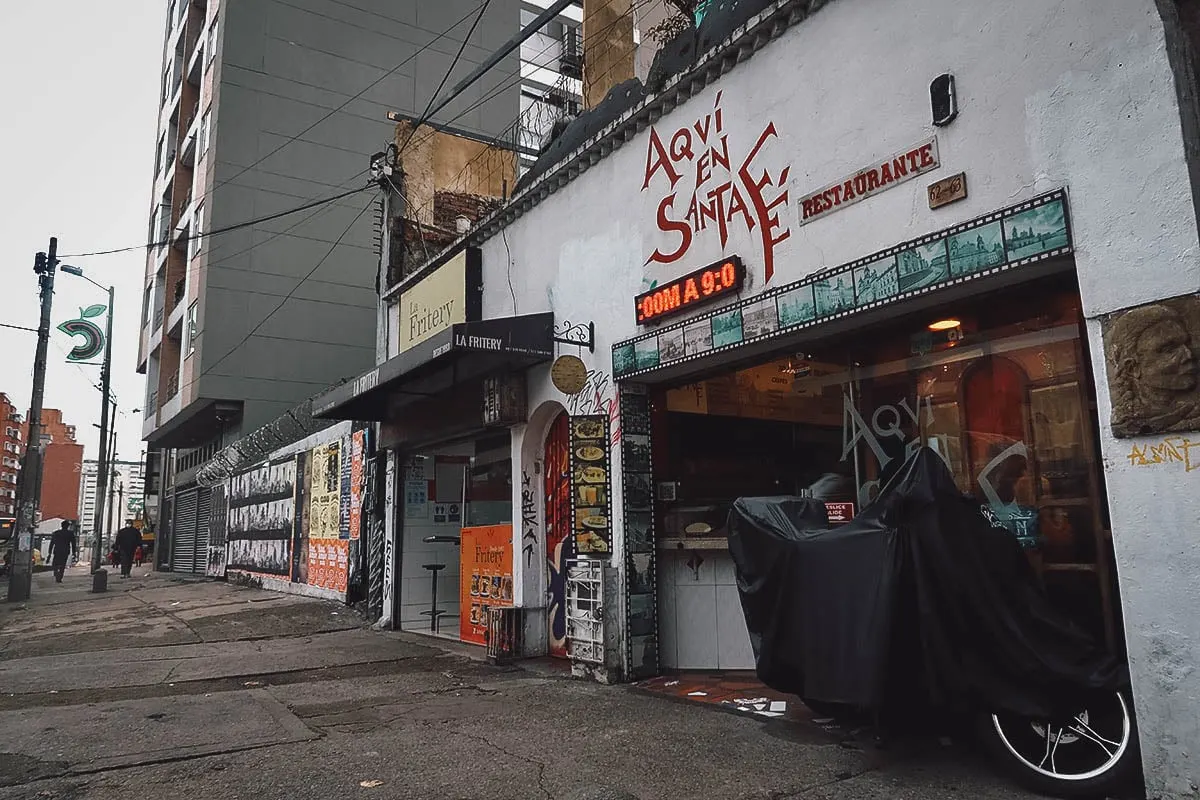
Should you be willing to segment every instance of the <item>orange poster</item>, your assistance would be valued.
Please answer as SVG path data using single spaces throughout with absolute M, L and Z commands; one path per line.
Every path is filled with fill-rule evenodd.
M 345 592 L 347 585 L 349 549 L 349 542 L 345 540 L 330 540 L 310 539 L 308 550 L 308 585 Z
M 461 532 L 460 569 L 460 636 L 463 642 L 486 644 L 488 608 L 494 606 L 513 606 L 513 526 L 509 524 L 463 528 Z

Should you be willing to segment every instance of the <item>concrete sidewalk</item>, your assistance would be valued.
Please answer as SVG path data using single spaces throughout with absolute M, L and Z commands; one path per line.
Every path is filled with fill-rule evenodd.
M 59 587 L 39 579 L 30 604 L 1 612 L 0 632 L 0 798 L 176 798 L 181 792 L 203 798 L 322 798 L 362 794 L 391 798 L 548 798 L 552 800 L 603 796 L 689 800 L 693 798 L 1024 798 L 968 750 L 921 741 L 882 751 L 846 732 L 793 721 L 764 720 L 527 669 L 491 667 L 435 640 L 405 634 L 372 632 L 345 606 L 151 573 L 113 584 L 107 595 L 89 595 L 86 570 L 78 570 Z

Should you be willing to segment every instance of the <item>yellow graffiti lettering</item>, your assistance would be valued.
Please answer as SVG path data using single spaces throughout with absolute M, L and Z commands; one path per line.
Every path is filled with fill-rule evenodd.
M 1146 458 L 1146 448 L 1133 444 L 1130 452 L 1127 457 L 1132 465 L 1137 466 L 1146 466 L 1150 463 Z
M 1171 436 L 1163 439 L 1160 443 L 1141 446 L 1133 444 L 1127 458 L 1132 466 L 1147 466 L 1163 464 L 1182 464 L 1186 473 L 1200 468 L 1200 441 L 1193 441 L 1183 436 Z

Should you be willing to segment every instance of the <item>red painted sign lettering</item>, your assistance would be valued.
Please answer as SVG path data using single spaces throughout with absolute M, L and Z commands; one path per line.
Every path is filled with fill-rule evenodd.
M 766 282 L 773 277 L 775 247 L 790 236 L 790 229 L 780 217 L 780 208 L 788 205 L 789 194 L 785 186 L 790 168 L 786 166 L 776 174 L 757 163 L 764 147 L 778 135 L 774 122 L 768 122 L 743 159 L 734 166 L 731 155 L 720 104 L 722 93 L 718 91 L 712 113 L 663 137 L 654 126 L 650 129 L 642 191 L 650 190 L 652 183 L 665 186 L 656 210 L 656 227 L 668 237 L 669 244 L 655 249 L 645 261 L 666 264 L 675 262 L 687 253 L 697 235 L 713 228 L 717 231 L 721 247 L 725 249 L 731 227 L 742 226 L 749 232 L 757 232 L 762 247 Z M 680 191 L 685 178 L 690 194 Z

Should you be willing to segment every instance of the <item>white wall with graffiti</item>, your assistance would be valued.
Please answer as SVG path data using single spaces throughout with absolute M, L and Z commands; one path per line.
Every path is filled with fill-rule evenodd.
M 1194 607 L 1194 591 L 1180 588 L 1180 576 L 1200 572 L 1193 522 L 1200 516 L 1200 494 L 1179 443 L 1141 443 L 1132 451 L 1108 429 L 1109 402 L 1099 316 L 1135 305 L 1194 292 L 1200 284 L 1199 239 L 1165 27 L 1153 0 L 988 3 L 942 0 L 912 6 L 847 0 L 826 7 L 645 128 L 483 244 L 484 318 L 553 311 L 558 322 L 596 323 L 595 350 L 561 347 L 583 359 L 589 371 L 585 391 L 568 397 L 553 387 L 544 367 L 530 372 L 530 423 L 514 435 L 515 470 L 537 475 L 540 447 L 555 409 L 611 416 L 614 442 L 622 436 L 611 354 L 612 344 L 639 334 L 634 296 L 727 256 L 738 255 L 747 268 L 741 299 L 1058 189 L 1070 191 L 1076 265 L 1099 395 L 1102 447 L 1140 721 L 1156 742 L 1200 742 L 1200 714 L 1178 715 L 1171 704 L 1200 695 L 1200 673 L 1180 666 L 1200 662 L 1200 619 L 1183 611 Z M 1144 755 L 1155 788 L 1174 789 L 1200 779 L 1200 762 L 1158 745 Z M 931 125 L 929 81 L 949 69 L 956 75 L 960 115 L 944 129 Z M 968 174 L 970 194 L 958 203 L 930 210 L 927 183 L 958 172 Z M 517 559 L 519 595 L 527 606 L 546 596 L 546 573 L 532 557 Z M 541 553 L 544 513 L 536 501 L 522 522 L 522 543 Z M 622 492 L 613 489 L 613 565 L 622 564 Z M 676 320 L 712 309 L 701 302 Z M 614 460 L 613 487 L 620 487 L 620 459 Z M 516 508 L 524 501 L 520 484 L 513 489 Z M 1023 56 L 1009 57 L 1018 42 Z

